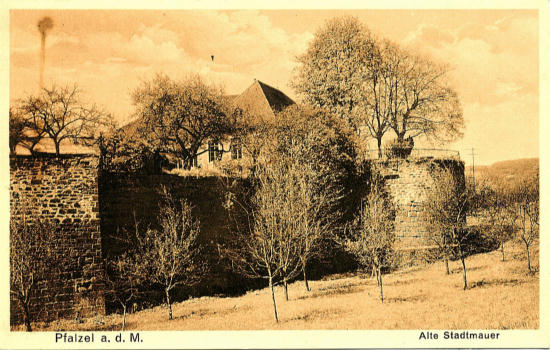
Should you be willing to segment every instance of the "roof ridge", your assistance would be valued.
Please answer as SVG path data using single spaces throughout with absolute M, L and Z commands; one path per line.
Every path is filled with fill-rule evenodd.
M 282 104 L 280 103 L 289 105 L 291 104 L 295 104 L 295 101 L 293 100 L 282 91 L 274 87 L 259 80 L 255 79 L 255 81 L 259 86 L 263 94 L 271 109 L 274 111 L 277 109 L 277 105 Z M 281 99 L 284 101 L 276 101 Z
M 274 112 L 270 102 L 262 86 L 262 85 L 266 85 L 267 87 L 267 84 L 262 83 L 260 80 L 256 79 L 255 80 L 255 84 L 256 82 L 259 86 L 262 94 L 270 109 Z

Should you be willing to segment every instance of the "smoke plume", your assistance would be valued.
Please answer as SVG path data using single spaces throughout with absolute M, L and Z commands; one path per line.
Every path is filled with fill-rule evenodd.
M 43 17 L 37 24 L 38 29 L 41 35 L 41 39 L 40 74 L 40 82 L 39 80 L 40 90 L 43 86 L 43 79 L 45 64 L 45 48 L 47 32 L 53 28 L 53 20 L 49 17 Z

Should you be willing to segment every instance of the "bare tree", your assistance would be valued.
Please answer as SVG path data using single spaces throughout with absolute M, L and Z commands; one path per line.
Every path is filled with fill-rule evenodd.
M 124 331 L 126 324 L 126 318 L 128 305 L 139 295 L 139 287 L 143 280 L 143 276 L 139 273 L 141 268 L 140 266 L 141 262 L 137 261 L 131 253 L 125 253 L 115 258 L 107 259 L 106 264 L 107 271 L 105 280 L 106 288 L 106 293 L 112 297 L 114 301 L 120 304 L 123 310 L 123 318 L 121 330 Z
M 441 246 L 443 258 L 448 259 L 450 254 L 456 255 L 461 261 L 463 269 L 464 289 L 467 289 L 467 273 L 465 261 L 469 250 L 469 239 L 472 231 L 466 228 L 466 215 L 469 208 L 469 194 L 466 190 L 463 178 L 448 169 L 443 168 L 434 174 L 434 180 L 432 188 L 428 191 L 426 201 L 424 205 L 424 214 L 427 220 L 428 239 L 438 244 L 445 243 Z
M 515 210 L 515 203 L 511 202 L 506 188 L 500 186 L 496 189 L 482 189 L 482 196 L 485 202 L 483 213 L 481 216 L 483 221 L 485 221 L 489 229 L 489 234 L 499 245 L 501 252 L 501 257 L 502 261 L 505 261 L 505 243 L 512 238 L 517 227 L 517 210 Z
M 449 69 L 446 65 L 439 64 L 427 58 L 401 50 L 389 57 L 395 62 L 396 78 L 390 87 L 395 90 L 391 107 L 391 127 L 401 142 L 408 136 L 414 138 L 422 135 L 429 139 L 441 142 L 451 142 L 462 136 L 462 131 L 464 124 L 462 109 L 457 93 L 450 87 L 447 80 Z
M 291 161 L 282 161 L 273 157 L 270 162 L 259 168 L 255 178 L 256 189 L 252 202 L 250 213 L 250 224 L 249 231 L 241 232 L 236 238 L 231 247 L 224 248 L 224 253 L 231 261 L 234 268 L 247 277 L 267 279 L 272 296 L 275 319 L 278 323 L 277 307 L 274 290 L 274 286 L 280 282 L 283 286 L 286 300 L 288 300 L 288 282 L 298 276 L 301 271 L 305 275 L 305 270 L 309 259 L 314 253 L 318 239 L 323 232 L 316 230 L 312 215 L 314 211 L 311 194 L 311 174 L 304 170 L 307 165 L 295 163 Z
M 46 134 L 44 127 L 44 124 L 37 115 L 32 115 L 26 114 L 21 105 L 10 107 L 9 114 L 9 122 L 10 134 L 9 139 L 10 153 L 15 154 L 16 148 L 19 145 L 24 148 L 28 149 L 32 156 L 33 154 L 34 156 L 36 147 Z
M 526 251 L 528 267 L 529 272 L 533 271 L 531 260 L 530 248 L 538 237 L 539 233 L 539 179 L 538 175 L 533 181 L 526 183 L 519 184 L 516 190 L 516 194 L 518 202 L 519 213 L 518 217 L 519 221 L 519 238 L 524 244 Z
M 399 91 L 398 86 L 401 79 L 400 72 L 403 59 L 402 51 L 394 44 L 386 40 L 384 40 L 375 44 L 372 49 L 372 54 L 366 62 L 366 77 L 358 89 L 354 90 L 358 104 L 362 108 L 355 108 L 354 113 L 358 114 L 356 118 L 360 125 L 366 127 L 371 137 L 377 140 L 377 145 L 379 154 L 379 158 L 382 157 L 382 138 L 391 127 L 391 118 L 397 103 Z
M 229 245 L 221 249 L 222 255 L 230 260 L 234 270 L 247 277 L 254 278 L 262 278 L 267 280 L 271 295 L 275 320 L 279 322 L 274 286 L 282 276 L 282 269 L 280 261 L 283 236 L 278 222 L 279 216 L 279 210 L 285 208 L 280 206 L 280 201 L 278 197 L 282 192 L 282 187 L 276 181 L 272 181 L 261 172 L 256 174 L 258 178 L 257 189 L 253 197 L 249 214 L 249 228 L 236 233 Z
M 322 248 L 321 243 L 332 242 L 339 225 L 338 220 L 342 217 L 341 208 L 347 190 L 346 183 L 350 181 L 349 177 L 355 170 L 356 143 L 353 133 L 341 120 L 324 111 L 292 106 L 279 113 L 271 128 L 270 137 L 271 142 L 264 146 L 263 152 L 266 167 L 282 167 L 285 176 L 284 180 L 288 193 L 285 198 L 286 205 L 292 208 L 287 219 L 293 243 L 297 245 L 301 264 L 301 270 L 306 288 L 309 289 L 307 278 L 307 265 L 314 256 L 320 257 Z
M 33 130 L 41 135 L 47 135 L 54 143 L 56 155 L 60 155 L 60 147 L 63 140 L 70 139 L 76 144 L 88 142 L 97 138 L 98 134 L 108 122 L 109 116 L 94 105 L 87 107 L 80 100 L 80 91 L 76 85 L 74 86 L 43 88 L 38 96 L 31 96 L 23 100 L 21 104 L 21 108 L 25 115 L 27 122 L 31 125 Z
M 137 115 L 142 118 L 143 126 L 140 131 L 144 138 L 163 151 L 170 153 L 183 160 L 185 168 L 190 168 L 193 160 L 199 149 L 206 141 L 211 140 L 217 141 L 231 131 L 233 126 L 233 121 L 223 98 L 223 91 L 208 85 L 198 76 L 190 77 L 182 81 L 173 81 L 167 75 L 157 74 L 154 79 L 142 83 L 133 93 L 133 99 Z
M 38 220 L 30 222 L 24 214 L 20 218 L 10 217 L 10 294 L 15 297 L 20 306 L 26 327 L 27 331 L 32 331 L 31 322 L 32 322 L 33 308 L 36 303 L 37 291 L 39 285 L 44 279 L 49 271 L 55 266 L 52 241 L 55 230 L 49 223 Z
M 10 154 L 15 154 L 15 150 L 17 145 L 22 143 L 25 139 L 25 131 L 27 124 L 22 116 L 17 109 L 10 107 L 9 112 L 9 142 Z
M 199 222 L 192 217 L 190 205 L 184 200 L 176 202 L 164 187 L 164 202 L 160 207 L 158 229 L 148 229 L 145 233 L 137 231 L 137 245 L 136 260 L 140 264 L 139 275 L 144 280 L 162 287 L 164 291 L 169 312 L 169 319 L 173 319 L 172 308 L 172 301 L 170 294 L 173 288 L 182 285 L 190 285 L 196 283 L 203 277 L 206 267 L 200 257 L 197 239 L 199 232 Z
M 393 249 L 393 244 L 395 240 L 394 226 L 395 212 L 387 193 L 383 189 L 381 179 L 375 175 L 370 191 L 366 198 L 359 214 L 349 231 L 349 237 L 344 241 L 344 245 L 347 251 L 354 255 L 362 266 L 367 267 L 372 266 L 375 271 L 380 290 L 380 301 L 384 302 L 382 271 L 383 268 L 389 267 L 392 261 Z

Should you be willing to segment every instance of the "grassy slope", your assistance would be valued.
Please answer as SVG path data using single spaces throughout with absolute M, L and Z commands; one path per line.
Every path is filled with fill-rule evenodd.
M 242 297 L 228 298 L 205 297 L 174 304 L 174 320 L 169 321 L 167 309 L 161 306 L 128 315 L 127 330 L 192 330 L 313 329 L 529 329 L 539 328 L 539 274 L 527 274 L 523 248 L 517 243 L 509 242 L 506 247 L 508 251 L 507 262 L 500 262 L 500 251 L 473 256 L 467 259 L 470 289 L 463 291 L 461 269 L 458 262 L 452 262 L 453 273 L 447 277 L 442 263 L 401 271 L 385 276 L 384 283 L 386 300 L 382 304 L 378 297 L 379 290 L 375 281 L 368 276 L 333 276 L 329 279 L 311 282 L 312 291 L 307 293 L 300 281 L 290 285 L 290 301 L 284 301 L 282 288 L 278 286 L 276 293 L 281 323 L 275 324 L 270 295 L 267 289 L 250 292 Z M 80 324 L 73 321 L 59 321 L 47 325 L 37 324 L 38 330 L 119 330 L 122 319 L 120 315 L 111 315 L 103 318 L 104 324 L 99 325 L 95 319 Z M 533 260 L 538 268 L 538 247 Z

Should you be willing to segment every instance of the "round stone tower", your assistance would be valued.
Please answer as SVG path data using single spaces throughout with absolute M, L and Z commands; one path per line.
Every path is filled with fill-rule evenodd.
M 446 169 L 450 171 L 459 183 L 465 184 L 464 169 L 464 162 L 457 159 L 436 159 L 428 157 L 420 158 L 394 159 L 387 160 L 372 161 L 373 167 L 378 170 L 384 179 L 385 186 L 392 198 L 396 208 L 395 231 L 397 237 L 396 246 L 397 250 L 420 250 L 430 245 L 426 238 L 426 219 L 423 212 L 424 203 L 427 199 L 427 195 L 432 188 L 436 180 L 434 176 L 436 172 L 442 169 Z

